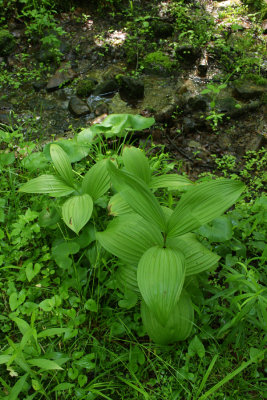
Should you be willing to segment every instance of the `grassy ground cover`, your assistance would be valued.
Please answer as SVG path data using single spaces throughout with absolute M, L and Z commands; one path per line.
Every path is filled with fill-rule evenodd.
M 101 197 L 94 209 L 92 220 L 77 235 L 63 223 L 56 212 L 62 203 L 61 199 L 49 199 L 47 195 L 21 193 L 17 191 L 22 184 L 43 173 L 56 173 L 45 152 L 37 152 L 16 133 L 8 131 L 3 127 L 1 131 L 1 253 L 1 326 L 0 330 L 1 396 L 6 399 L 70 399 L 197 399 L 264 399 L 264 337 L 266 330 L 266 296 L 264 268 L 266 261 L 266 226 L 267 200 L 260 186 L 252 188 L 254 171 L 258 180 L 263 184 L 266 159 L 265 151 L 254 155 L 258 159 L 256 172 L 247 166 L 242 173 L 249 188 L 240 199 L 235 208 L 224 217 L 200 228 L 196 232 L 203 244 L 221 256 L 218 268 L 209 272 L 204 272 L 190 281 L 196 318 L 190 337 L 186 340 L 169 346 L 159 346 L 150 341 L 142 324 L 138 297 L 131 291 L 122 292 L 116 276 L 120 263 L 117 258 L 105 251 L 95 240 L 95 228 L 102 231 L 107 223 L 107 195 Z M 89 155 L 71 165 L 77 176 L 83 175 L 94 162 L 108 156 L 121 163 L 122 145 L 108 144 L 106 138 L 90 146 Z M 175 162 L 169 163 L 170 154 L 156 152 L 153 146 L 148 151 L 149 163 L 153 170 L 163 173 L 177 172 Z M 161 204 L 171 207 L 180 196 L 180 191 L 168 191 L 164 189 L 155 192 Z M 225 175 L 232 168 L 234 163 L 217 162 Z M 209 174 L 199 179 L 206 181 L 214 178 Z

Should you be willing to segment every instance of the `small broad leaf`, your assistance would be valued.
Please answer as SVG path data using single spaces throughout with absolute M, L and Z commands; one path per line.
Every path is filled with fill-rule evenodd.
M 115 184 L 124 185 L 125 190 L 121 191 L 121 195 L 134 211 L 140 215 L 145 219 L 151 223 L 158 226 L 162 231 L 164 231 L 166 224 L 165 216 L 158 201 L 149 189 L 147 185 L 140 179 L 131 174 L 123 172 L 117 169 L 111 161 L 109 161 L 108 166 L 109 171 L 111 175 L 111 180 L 115 179 Z
M 33 366 L 37 367 L 43 370 L 63 370 L 63 368 L 62 368 L 54 361 L 46 359 L 28 359 L 27 362 L 28 363 Z
M 84 305 L 85 309 L 92 312 L 96 312 L 98 311 L 98 307 L 97 304 L 94 299 L 88 299 Z
M 13 152 L 7 153 L 1 153 L 0 151 L 0 170 L 7 165 L 8 165 L 12 164 L 15 160 L 15 154 Z
M 244 186 L 243 184 L 237 181 L 225 179 L 217 179 L 217 180 L 201 183 L 188 189 L 186 193 L 183 194 L 168 222 L 168 237 L 175 237 L 194 230 L 218 217 L 230 207 L 238 198 L 243 190 Z
M 79 196 L 74 196 L 69 199 L 63 204 L 62 209 L 62 213 L 63 219 L 67 226 L 77 234 L 78 234 L 80 230 L 84 227 L 89 220 L 91 216 L 93 209 L 93 200 L 88 194 L 84 194 Z
M 11 311 L 13 311 L 20 305 L 24 303 L 26 296 L 25 291 L 22 289 L 19 293 L 15 292 L 12 293 L 9 298 L 9 303 Z
M 203 344 L 196 334 L 196 336 L 191 340 L 191 341 L 188 348 L 188 353 L 189 357 L 193 357 L 196 353 L 197 354 L 199 358 L 203 358 L 205 355 L 205 348 Z
M 47 169 L 49 164 L 43 152 L 36 152 L 30 154 L 21 160 L 21 163 L 23 167 L 24 168 L 31 172 L 33 172 L 37 170 Z
M 231 239 L 233 234 L 232 229 L 232 224 L 228 216 L 222 216 L 215 219 L 209 224 L 207 224 L 199 228 L 199 233 L 203 236 L 209 239 L 209 241 L 214 242 L 224 242 Z
M 166 175 L 153 176 L 149 184 L 150 188 L 154 189 L 161 188 L 166 188 L 169 190 L 181 190 L 188 186 L 193 184 L 189 179 L 181 175 L 175 174 L 164 174 Z
M 185 290 L 183 290 L 178 302 L 172 311 L 168 320 L 164 326 L 161 325 L 151 312 L 149 308 L 144 301 L 141 304 L 141 314 L 145 329 L 152 340 L 156 343 L 163 345 L 171 344 L 171 343 L 184 340 L 190 335 L 193 325 L 194 315 L 194 311 L 190 297 Z
M 82 188 L 83 192 L 90 195 L 94 201 L 104 195 L 110 186 L 110 181 L 109 174 L 107 170 L 107 165 L 106 167 L 107 161 L 105 160 L 101 160 L 94 165 L 85 175 L 82 182 Z
M 134 291 L 126 290 L 124 294 L 124 298 L 118 302 L 119 306 L 123 308 L 129 309 L 135 306 L 138 300 L 138 296 L 137 295 Z
M 46 193 L 54 197 L 60 197 L 68 195 L 74 192 L 74 188 L 68 185 L 60 178 L 53 175 L 42 175 L 29 181 L 25 184 L 20 187 L 19 190 L 20 192 L 31 193 L 37 193 L 42 194 Z
M 68 156 L 65 152 L 59 145 L 55 144 L 51 144 L 50 147 L 50 154 L 54 165 L 56 169 L 56 170 L 61 177 L 68 185 L 73 186 L 73 174 L 71 164 Z
M 95 354 L 93 353 L 89 354 L 88 354 L 77 361 L 73 362 L 76 363 L 74 364 L 82 368 L 84 368 L 88 370 L 91 370 L 95 368 L 95 362 L 91 361 L 95 359 Z
M 148 161 L 141 149 L 140 149 L 133 147 L 125 147 L 122 156 L 123 160 L 126 170 L 144 181 L 145 183 L 149 184 L 149 183 L 151 179 L 151 172 Z
M 195 235 L 191 233 L 188 233 L 175 238 L 167 238 L 167 246 L 178 250 L 182 251 L 185 257 L 186 276 L 188 276 L 196 274 L 212 268 L 216 266 L 220 258 L 218 255 L 212 252 L 200 243 L 197 239 Z
M 97 232 L 96 237 L 102 246 L 109 252 L 120 258 L 127 263 L 131 265 L 137 265 L 143 253 L 151 247 L 157 245 L 163 245 L 163 238 L 160 231 L 157 227 L 153 226 L 147 221 L 137 214 L 132 213 L 124 216 L 118 217 L 111 221 L 107 228 L 104 232 Z
M 72 259 L 68 256 L 71 254 L 75 254 L 80 250 L 80 246 L 77 242 L 69 241 L 65 241 L 67 242 L 60 243 L 52 247 L 52 256 L 55 261 L 60 268 L 64 269 L 68 269 L 72 264 Z
M 172 312 L 179 299 L 183 287 L 185 276 L 184 256 L 180 251 L 167 248 L 161 248 L 155 246 L 146 251 L 139 262 L 137 270 L 137 280 L 140 291 L 145 302 L 160 324 L 164 325 L 168 320 Z
M 45 227 L 52 226 L 56 224 L 60 221 L 61 218 L 59 213 L 57 209 L 54 205 L 52 205 L 45 208 L 41 211 L 39 215 L 38 222 L 41 227 Z
M 42 266 L 40 265 L 42 264 L 37 263 L 33 265 L 33 263 L 29 262 L 26 267 L 25 272 L 26 272 L 26 276 L 29 282 L 31 282 L 34 277 L 40 272 Z

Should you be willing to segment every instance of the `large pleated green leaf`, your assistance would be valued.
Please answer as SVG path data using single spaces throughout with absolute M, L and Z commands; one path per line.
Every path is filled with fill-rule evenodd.
M 141 179 L 146 183 L 149 184 L 149 183 L 151 179 L 151 171 L 149 165 L 148 159 L 145 156 L 142 150 L 135 147 L 125 147 L 122 156 L 123 160 L 126 170 Z
M 141 314 L 144 326 L 148 334 L 153 341 L 158 344 L 165 345 L 184 340 L 190 335 L 192 329 L 194 317 L 194 311 L 190 296 L 188 294 L 184 289 L 180 296 L 178 303 L 174 307 L 170 315 L 168 320 L 164 326 L 161 325 L 156 318 L 151 312 L 149 308 L 144 301 L 141 304 Z
M 163 238 L 159 229 L 152 225 L 137 214 L 130 214 L 116 218 L 110 222 L 107 228 L 104 232 L 98 232 L 96 236 L 102 246 L 108 251 L 121 259 L 128 264 L 137 266 L 138 263 L 143 254 L 151 247 L 156 245 L 163 246 Z
M 46 193 L 54 197 L 59 197 L 68 195 L 72 193 L 75 189 L 66 184 L 62 179 L 53 175 L 42 175 L 29 181 L 25 184 L 20 187 L 19 191 L 27 193 L 37 193 L 42 194 Z
M 181 235 L 196 229 L 202 225 L 207 223 L 219 216 L 234 204 L 244 189 L 244 185 L 240 182 L 226 179 L 220 179 L 201 183 L 187 190 L 187 192 L 183 194 L 168 222 L 168 237 L 173 237 Z
M 166 324 L 175 305 L 178 301 L 183 287 L 185 275 L 184 255 L 178 250 L 163 248 L 156 246 L 147 250 L 142 257 L 139 262 L 137 270 L 137 281 L 142 297 L 153 314 L 162 325 Z
M 128 265 L 121 265 L 116 272 L 116 278 L 119 286 L 122 291 L 129 290 L 136 292 L 140 294 L 140 292 L 137 281 L 137 268 L 136 266 L 127 264 Z
M 55 144 L 51 144 L 50 147 L 50 154 L 54 165 L 56 170 L 60 176 L 68 185 L 73 186 L 73 174 L 70 160 L 68 156 L 64 150 L 59 145 Z
M 113 163 L 109 160 L 108 168 L 111 175 L 111 179 L 115 181 L 115 186 L 124 186 L 125 189 L 121 191 L 121 195 L 134 211 L 140 215 L 145 219 L 150 222 L 157 225 L 162 231 L 166 229 L 166 220 L 163 212 L 160 205 L 155 197 L 149 189 L 147 185 L 140 179 L 129 173 L 123 172 L 116 168 Z
M 96 200 L 106 193 L 110 186 L 110 181 L 109 174 L 107 170 L 107 160 L 102 160 L 98 162 L 86 173 L 82 182 L 82 188 L 83 192 L 88 194 L 95 200 Z
M 119 216 L 127 214 L 132 213 L 134 212 L 132 208 L 129 205 L 124 199 L 121 194 L 121 192 L 119 192 L 112 196 L 108 204 L 108 206 L 109 214 L 113 216 Z
M 89 220 L 91 216 L 93 209 L 93 200 L 88 194 L 84 194 L 79 196 L 74 196 L 70 198 L 63 204 L 62 209 L 62 213 L 63 219 L 67 226 L 77 234 L 85 225 Z
M 198 241 L 195 235 L 191 233 L 188 233 L 183 235 L 176 238 L 167 238 L 167 246 L 178 250 L 182 251 L 185 257 L 186 276 L 194 275 L 203 271 L 208 270 L 216 266 L 220 257 L 214 253 L 209 250 Z
M 165 175 L 154 176 L 153 175 L 149 184 L 150 188 L 154 189 L 161 188 L 166 188 L 170 190 L 179 190 L 183 189 L 183 188 L 193 184 L 188 178 L 181 175 L 175 174 L 163 174 Z

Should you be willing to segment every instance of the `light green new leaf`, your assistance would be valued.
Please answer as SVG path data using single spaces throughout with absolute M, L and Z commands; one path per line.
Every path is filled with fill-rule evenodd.
M 169 190 L 180 190 L 193 184 L 189 179 L 183 176 L 176 174 L 164 174 L 166 175 L 153 176 L 149 184 L 150 188 L 154 189 L 161 188 L 166 188 Z
M 89 220 L 91 216 L 93 209 L 93 200 L 88 194 L 84 194 L 79 196 L 74 196 L 70 198 L 63 204 L 62 209 L 62 213 L 63 219 L 67 226 L 77 234 L 85 225 Z
M 160 231 L 157 227 L 152 225 L 137 214 L 134 213 L 116 218 L 110 222 L 107 228 L 104 232 L 97 232 L 96 237 L 102 246 L 109 252 L 120 258 L 125 262 L 131 265 L 137 265 L 142 255 L 151 247 L 156 245 L 163 246 L 163 238 Z
M 122 156 L 123 160 L 126 170 L 141 179 L 146 183 L 149 184 L 149 183 L 151 179 L 151 171 L 150 169 L 148 160 L 144 154 L 142 150 L 134 147 L 125 147 Z
M 42 194 L 46 193 L 54 197 L 60 197 L 68 195 L 72 193 L 75 189 L 69 186 L 60 178 L 53 175 L 42 175 L 29 181 L 25 184 L 20 187 L 19 190 L 20 192 L 31 193 L 37 193 Z
M 115 216 L 119 216 L 127 214 L 132 213 L 134 212 L 132 208 L 129 205 L 124 199 L 121 194 L 121 191 L 113 196 L 112 196 L 108 204 L 108 207 L 109 215 Z
M 150 337 L 154 342 L 162 345 L 166 345 L 178 341 L 182 341 L 186 339 L 190 334 L 192 329 L 194 317 L 194 310 L 190 297 L 184 289 L 181 294 L 178 302 L 172 311 L 168 320 L 164 327 L 160 324 L 151 312 L 149 308 L 144 301 L 141 304 L 141 314 L 144 326 L 147 332 Z
M 188 233 L 183 235 L 176 238 L 168 238 L 166 243 L 168 247 L 182 251 L 185 257 L 186 276 L 188 276 L 196 274 L 212 268 L 216 266 L 220 257 L 214 253 L 209 250 L 198 241 L 195 235 L 191 233 Z
M 163 212 L 160 205 L 155 196 L 151 192 L 146 184 L 140 179 L 129 173 L 123 172 L 117 169 L 111 161 L 109 161 L 108 166 L 109 171 L 111 175 L 112 182 L 115 181 L 115 186 L 117 185 L 121 186 L 124 185 L 125 189 L 121 191 L 121 195 L 134 211 L 140 215 L 145 219 L 153 224 L 155 224 L 164 232 L 166 225 L 166 220 Z
M 33 366 L 35 366 L 44 370 L 63 370 L 63 368 L 62 368 L 54 361 L 46 359 L 28 359 L 27 362 L 28 363 Z
M 146 251 L 139 262 L 137 270 L 137 280 L 140 291 L 145 302 L 160 324 L 165 325 L 175 305 L 178 301 L 183 287 L 185 276 L 184 256 L 180 251 L 167 248 L 162 248 L 155 246 Z
M 196 229 L 205 224 L 211 221 L 215 218 L 219 216 L 234 204 L 244 189 L 244 185 L 240 182 L 226 179 L 218 179 L 213 181 L 201 183 L 187 190 L 187 192 L 183 194 L 168 222 L 168 237 L 173 237 L 181 235 Z
M 73 174 L 71 165 L 70 160 L 68 156 L 63 149 L 59 145 L 55 144 L 51 144 L 50 147 L 50 154 L 54 165 L 56 170 L 60 176 L 68 185 L 73 186 Z
M 106 164 L 107 164 L 107 160 L 102 160 L 98 162 L 86 173 L 82 182 L 82 188 L 83 192 L 89 194 L 95 201 L 99 198 L 109 189 L 110 185 L 110 179 Z

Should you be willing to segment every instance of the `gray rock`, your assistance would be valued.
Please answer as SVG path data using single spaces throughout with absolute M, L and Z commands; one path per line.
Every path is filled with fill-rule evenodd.
M 230 113 L 230 114 L 238 110 L 238 108 L 236 107 L 239 103 L 232 97 L 228 96 L 230 97 L 226 97 L 218 98 L 216 101 L 216 108 L 218 112 L 223 113 Z
M 190 97 L 187 102 L 187 107 L 192 110 L 195 111 L 205 111 L 207 108 L 210 101 L 209 97 L 208 96 L 200 95 L 196 95 L 198 96 Z
M 239 82 L 234 82 L 234 89 L 233 93 L 236 98 L 246 100 L 255 99 L 261 97 L 265 92 L 266 94 L 267 85 L 258 85 L 253 82 L 249 81 L 245 81 L 241 83 Z
M 87 78 L 79 82 L 76 89 L 76 94 L 80 97 L 86 97 L 90 96 L 96 87 L 97 82 L 95 79 L 91 78 Z
M 193 118 L 189 117 L 184 117 L 183 122 L 183 126 L 182 124 L 183 130 L 183 132 L 186 133 L 193 131 L 197 128 L 197 126 L 196 122 Z
M 0 29 L 0 56 L 6 56 L 12 53 L 16 46 L 16 41 L 14 37 L 9 31 L 4 29 Z
M 156 38 L 166 39 L 167 38 L 173 34 L 174 28 L 172 24 L 167 22 L 156 20 L 158 21 L 152 21 L 151 25 L 153 33 Z
M 175 104 L 171 104 L 169 105 L 168 105 L 161 110 L 156 113 L 155 116 L 155 120 L 158 122 L 167 122 L 171 120 L 172 116 L 176 109 L 176 105 Z
M 76 74 L 72 69 L 69 64 L 70 63 L 62 63 L 55 73 L 50 79 L 46 87 L 47 92 L 48 91 L 52 91 L 56 90 L 60 87 L 68 83 L 75 78 Z
M 79 117 L 90 113 L 90 110 L 86 103 L 79 98 L 75 96 L 74 96 L 70 99 L 68 107 L 69 109 L 69 110 L 74 116 Z
M 33 87 L 36 92 L 38 92 L 43 89 L 46 88 L 47 84 L 47 82 L 45 81 L 39 80 L 41 81 L 37 81 L 33 83 Z
M 96 96 L 102 95 L 107 96 L 111 96 L 109 95 L 115 94 L 116 91 L 118 91 L 119 87 L 117 80 L 113 79 L 109 79 L 111 80 L 107 80 L 97 85 L 93 93 Z
M 124 76 L 120 76 L 118 80 L 119 82 L 119 92 L 121 99 L 127 102 L 134 102 L 144 97 L 144 83 L 141 81 L 137 79 L 130 77 Z
M 189 44 L 185 44 L 178 47 L 177 48 L 175 52 L 177 57 L 180 61 L 185 63 L 188 64 L 193 64 L 201 55 L 201 50 Z

